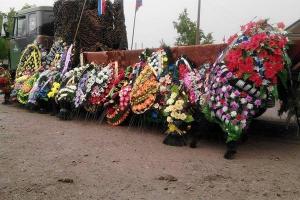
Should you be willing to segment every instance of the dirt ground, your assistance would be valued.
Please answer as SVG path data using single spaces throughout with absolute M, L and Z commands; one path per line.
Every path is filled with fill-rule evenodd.
M 15 106 L 6 106 L 0 105 L 0 200 L 7 200 L 100 200 L 104 199 L 129 200 L 137 199 L 160 200 L 180 199 L 185 200 L 233 200 L 300 199 L 300 141 L 279 137 L 258 136 L 251 136 L 248 142 L 240 146 L 236 159 L 229 161 L 222 158 L 226 146 L 219 142 L 204 140 L 200 142 L 197 149 L 191 149 L 187 147 L 172 147 L 161 144 L 164 137 L 158 130 L 147 131 L 136 128 L 116 127 L 92 122 L 75 120 L 66 122 L 50 116 L 33 113 Z M 270 133 L 278 131 L 278 127 L 265 129 Z

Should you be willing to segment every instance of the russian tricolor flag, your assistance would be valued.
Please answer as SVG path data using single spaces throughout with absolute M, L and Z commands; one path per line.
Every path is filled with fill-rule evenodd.
M 136 0 L 136 10 L 137 10 L 141 7 L 143 3 L 142 4 L 142 0 Z
M 98 0 L 98 16 L 100 16 L 104 14 L 105 14 L 106 4 L 106 0 Z

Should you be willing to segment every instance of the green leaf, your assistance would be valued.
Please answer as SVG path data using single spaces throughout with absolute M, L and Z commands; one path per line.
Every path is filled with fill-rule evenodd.
M 177 85 L 173 85 L 171 88 L 171 91 L 178 94 L 179 93 L 179 89 Z
M 163 116 L 166 117 L 170 116 L 169 115 L 169 113 L 165 112 L 163 112 Z
M 265 89 L 266 88 L 262 87 L 260 89 L 260 97 L 262 97 L 266 94 Z
M 184 121 L 187 123 L 190 123 L 194 121 L 194 119 L 192 115 L 187 115 L 187 117 Z
M 292 62 L 290 58 L 287 53 L 285 53 L 283 54 L 284 58 L 285 62 L 286 60 L 286 65 L 289 69 L 292 65 Z
M 277 86 L 274 86 L 272 92 L 273 97 L 275 97 L 275 99 L 278 99 L 278 90 Z
M 249 79 L 251 75 L 247 73 L 246 72 L 243 76 L 243 80 L 245 80 L 245 81 Z
M 285 89 L 289 88 L 288 87 L 287 85 L 288 79 L 288 73 L 286 69 L 285 69 L 277 75 L 279 76 L 279 77 Z

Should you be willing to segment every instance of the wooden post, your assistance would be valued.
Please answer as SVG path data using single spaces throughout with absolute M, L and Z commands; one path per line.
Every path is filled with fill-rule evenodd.
M 197 23 L 197 28 L 195 42 L 196 45 L 200 43 L 200 16 L 201 4 L 201 0 L 198 0 L 198 8 Z

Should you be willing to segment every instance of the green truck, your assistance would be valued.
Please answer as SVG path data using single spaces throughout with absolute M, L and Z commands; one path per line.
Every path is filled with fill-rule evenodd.
M 9 69 L 12 73 L 16 70 L 22 52 L 26 47 L 29 44 L 36 40 L 46 48 L 50 48 L 52 44 L 53 40 L 54 32 L 54 20 L 53 7 L 45 6 L 41 6 L 22 10 L 18 12 L 14 19 L 14 24 L 13 33 L 9 34 L 7 30 L 7 24 L 4 19 L 3 30 L 1 34 L 2 37 L 6 37 L 9 41 Z

